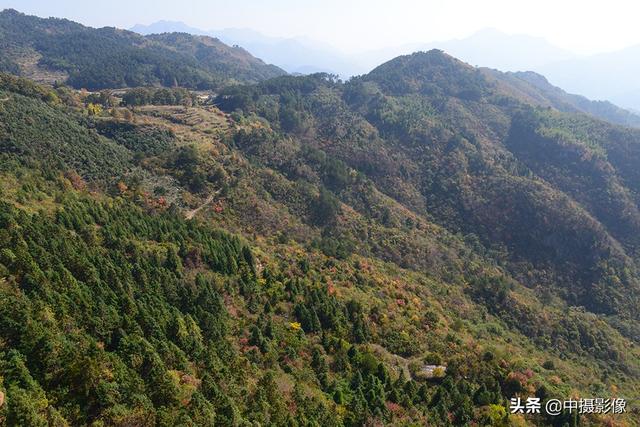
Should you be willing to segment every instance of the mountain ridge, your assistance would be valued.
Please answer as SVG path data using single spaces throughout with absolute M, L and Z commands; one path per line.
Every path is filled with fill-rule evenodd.
M 257 34 L 244 38 L 238 35 L 242 30 L 230 35 L 227 41 L 233 44 L 245 45 L 249 51 L 254 51 L 291 72 L 308 71 L 323 71 L 338 74 L 345 78 L 369 72 L 377 65 L 399 55 L 436 48 L 441 49 L 473 65 L 498 69 L 504 72 L 533 71 L 545 75 L 550 81 L 568 91 L 597 100 L 607 100 L 625 108 L 640 109 L 634 76 L 638 73 L 638 63 L 634 62 L 636 46 L 612 52 L 583 56 L 573 54 L 538 37 L 516 34 L 511 35 L 489 28 L 475 32 L 469 37 L 425 43 L 418 42 L 348 55 L 328 55 L 327 49 L 319 49 L 317 58 L 312 55 L 313 46 L 299 44 L 292 59 L 276 47 L 264 48 L 274 43 L 273 39 Z M 164 22 L 169 27 L 136 25 L 137 31 L 144 33 L 169 29 L 182 29 L 199 34 L 216 34 L 225 39 L 223 31 L 206 31 L 188 26 L 181 22 Z M 613 69 L 613 64 L 627 63 L 623 68 Z M 295 62 L 295 56 L 307 58 L 302 62 Z
M 265 64 L 239 48 L 231 48 L 214 39 L 201 39 L 185 34 L 181 37 L 182 50 L 170 44 L 171 40 L 145 38 L 135 33 L 108 27 L 95 29 L 65 20 L 53 18 L 44 19 L 19 13 L 14 10 L 6 10 L 0 13 L 0 30 L 3 34 L 3 53 L 0 58 L 0 63 L 9 71 L 24 73 L 38 79 L 39 75 L 44 80 L 63 80 L 78 88 L 96 89 L 152 85 L 174 86 L 179 85 L 194 89 L 217 88 L 226 81 L 236 79 L 252 81 L 284 74 L 279 68 Z M 189 49 L 183 49 L 190 43 Z

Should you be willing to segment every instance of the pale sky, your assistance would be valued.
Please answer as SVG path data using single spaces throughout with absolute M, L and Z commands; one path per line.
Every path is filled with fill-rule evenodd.
M 249 28 L 271 36 L 304 36 L 330 44 L 345 51 L 362 51 L 408 43 L 438 41 L 465 37 L 483 28 L 494 28 L 510 34 L 525 34 L 542 37 L 558 46 L 577 53 L 592 53 L 615 50 L 640 43 L 640 2 L 631 0 L 594 1 L 590 0 L 426 0 L 185 0 L 117 0 L 99 1 L 77 0 L 0 0 L 0 9 L 11 8 L 30 14 L 63 17 L 92 26 L 114 26 L 127 29 L 138 23 L 147 24 L 160 20 L 182 21 L 191 26 L 206 30 L 228 28 Z

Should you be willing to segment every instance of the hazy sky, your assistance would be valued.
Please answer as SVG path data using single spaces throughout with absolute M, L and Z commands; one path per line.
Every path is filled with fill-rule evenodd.
M 518 33 L 540 36 L 561 47 L 580 53 L 591 53 L 613 50 L 640 43 L 640 2 L 631 0 L 594 1 L 590 0 L 446 0 L 243 0 L 113 0 L 101 1 L 79 0 L 0 0 L 0 9 L 10 7 L 29 14 L 64 17 L 92 26 L 111 25 L 127 29 L 137 23 L 147 24 L 160 20 L 177 20 L 205 30 L 227 28 L 250 28 L 271 36 L 305 36 L 328 43 L 347 51 L 356 51 L 414 42 L 426 42 L 465 37 L 480 29 L 491 27 L 507 33 Z

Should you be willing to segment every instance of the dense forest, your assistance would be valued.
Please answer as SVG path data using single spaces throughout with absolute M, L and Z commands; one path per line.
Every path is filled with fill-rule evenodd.
M 194 89 L 212 89 L 220 87 L 230 81 L 257 81 L 284 74 L 278 67 L 264 63 L 239 47 L 230 47 L 213 38 L 183 34 L 167 34 L 144 37 L 128 31 L 108 27 L 97 29 L 86 27 L 68 20 L 51 18 L 45 19 L 25 15 L 14 10 L 8 9 L 0 12 L 0 70 L 23 75 L 39 80 L 65 82 L 73 87 L 91 90 L 155 85 L 168 87 L 179 86 Z
M 639 273 L 640 223 L 640 131 L 620 125 L 624 113 L 577 102 L 519 76 L 473 68 L 437 50 L 398 58 L 346 83 L 326 73 L 307 76 L 261 76 L 252 83 L 224 84 L 215 99 L 202 100 L 184 88 L 139 87 L 123 92 L 86 93 L 59 84 L 48 86 L 0 73 L 0 425 L 172 426 L 177 425 L 268 426 L 488 425 L 493 426 L 637 426 L 640 377 Z M 627 414 L 510 414 L 509 399 L 578 397 L 627 398 Z M 172 45 L 185 56 L 210 47 L 208 41 L 175 34 L 136 39 L 138 43 Z M 40 61 L 53 61 L 55 45 L 44 45 Z M 40 25 L 76 26 L 68 21 L 35 20 Z M 70 84 L 88 68 L 68 68 Z M 197 65 L 222 74 L 215 62 Z M 131 86 L 152 86 L 146 76 Z

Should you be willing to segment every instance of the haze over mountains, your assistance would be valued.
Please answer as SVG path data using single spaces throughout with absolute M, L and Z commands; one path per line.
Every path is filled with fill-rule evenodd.
M 572 92 L 579 93 L 594 99 L 606 99 L 618 105 L 640 111 L 640 57 L 640 45 L 635 45 L 618 51 L 600 54 L 582 58 L 575 58 L 551 63 L 541 66 L 537 70 L 551 79 L 555 84 Z
M 303 37 L 288 38 L 270 37 L 253 30 L 232 28 L 208 31 L 191 27 L 182 22 L 172 21 L 159 21 L 149 25 L 136 25 L 130 30 L 143 35 L 168 32 L 186 32 L 191 34 L 206 35 L 217 38 L 230 45 L 239 45 L 251 52 L 255 56 L 271 63 L 276 64 L 290 73 L 298 73 L 329 72 L 338 74 L 345 78 L 352 75 L 361 74 L 367 71 L 365 66 L 354 61 L 334 47 Z
M 598 100 L 607 100 L 626 108 L 640 110 L 640 52 L 640 45 L 613 52 L 587 56 L 580 56 L 555 46 L 542 38 L 519 34 L 509 35 L 494 29 L 481 30 L 466 38 L 424 43 L 417 42 L 370 51 L 346 54 L 331 46 L 302 37 L 290 38 L 278 38 L 266 36 L 250 29 L 203 30 L 191 27 L 181 22 L 169 21 L 161 21 L 148 25 L 137 25 L 131 30 L 143 34 L 147 34 L 177 31 L 216 37 L 228 44 L 238 44 L 256 56 L 291 73 L 307 73 L 319 71 L 336 73 L 344 78 L 366 73 L 378 65 L 399 55 L 438 48 L 472 65 L 493 68 L 503 71 L 535 71 L 545 76 L 553 84 L 567 91 Z

